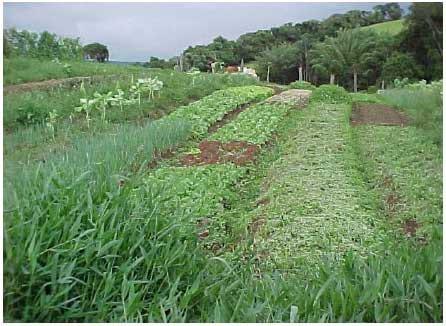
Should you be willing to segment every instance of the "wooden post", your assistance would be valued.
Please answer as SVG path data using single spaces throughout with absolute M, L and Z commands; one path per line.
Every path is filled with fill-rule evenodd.
M 242 72 L 243 74 L 244 66 L 244 60 L 242 57 L 240 67 L 240 72 Z

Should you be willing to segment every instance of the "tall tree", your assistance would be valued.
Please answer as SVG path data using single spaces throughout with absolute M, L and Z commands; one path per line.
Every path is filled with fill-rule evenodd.
M 355 29 L 351 30 L 343 30 L 339 31 L 337 37 L 329 39 L 329 43 L 333 48 L 334 52 L 334 56 L 333 60 L 335 60 L 344 67 L 348 67 L 353 76 L 353 91 L 357 93 L 358 87 L 358 74 L 362 64 L 365 59 L 369 54 L 374 45 L 374 36 L 377 36 L 373 32 L 367 31 L 362 31 L 359 29 Z
M 275 82 L 287 83 L 296 80 L 297 75 L 297 60 L 299 51 L 295 44 L 283 44 L 281 45 L 264 51 L 256 57 L 256 72 L 262 79 L 266 79 L 269 69 L 269 80 Z
M 424 78 L 427 80 L 442 78 L 443 42 L 443 3 L 413 3 L 409 8 L 409 14 L 406 16 L 405 29 L 402 33 L 400 46 L 401 51 L 410 53 L 414 57 L 418 64 L 422 66 L 424 71 Z
M 330 44 L 333 44 L 327 40 L 326 42 L 317 43 L 311 52 L 312 60 L 311 59 L 312 68 L 320 75 L 325 76 L 329 76 L 329 80 L 330 84 L 334 84 L 336 76 L 341 72 L 343 68 L 340 60 L 336 60 L 334 59 L 336 55 L 334 47 Z

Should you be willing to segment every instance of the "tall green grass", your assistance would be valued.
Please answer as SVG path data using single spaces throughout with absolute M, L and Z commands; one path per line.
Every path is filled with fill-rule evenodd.
M 14 58 L 4 58 L 4 66 L 3 76 L 5 85 L 16 84 L 31 82 L 82 76 L 104 75 L 128 73 L 130 72 L 137 73 L 148 69 L 141 67 L 128 65 L 122 66 L 112 64 L 77 61 L 58 63 L 48 60 L 42 60 L 31 58 L 18 57 Z M 69 64 L 70 68 L 64 68 L 64 64 Z
M 386 103 L 397 106 L 407 113 L 416 127 L 422 128 L 431 140 L 440 147 L 442 143 L 442 124 L 443 118 L 442 87 L 424 88 L 398 88 L 385 91 L 381 96 Z

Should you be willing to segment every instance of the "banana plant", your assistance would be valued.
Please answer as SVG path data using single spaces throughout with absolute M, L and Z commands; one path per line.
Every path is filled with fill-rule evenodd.
M 97 104 L 97 100 L 95 99 L 81 98 L 80 101 L 81 106 L 77 107 L 76 106 L 74 110 L 77 112 L 81 112 L 84 111 L 86 115 L 87 126 L 89 129 L 89 125 L 90 119 L 91 121 L 90 115 L 92 111 L 96 106 Z
M 187 73 L 187 74 L 192 76 L 192 86 L 194 86 L 195 82 L 195 78 L 199 76 L 200 74 L 200 70 L 194 67 L 190 69 Z
M 114 94 L 111 91 L 105 94 L 102 94 L 98 92 L 96 92 L 95 91 L 94 96 L 98 104 L 97 108 L 102 111 L 102 121 L 105 122 L 106 116 L 106 110 L 113 98 L 112 94 Z
M 126 103 L 125 92 L 118 88 L 116 91 L 117 91 L 117 94 L 113 95 L 113 96 L 111 99 L 111 105 L 114 106 L 119 105 L 121 112 L 123 111 L 123 107 Z
M 46 125 L 49 130 L 50 130 L 53 140 L 55 140 L 55 126 L 57 122 L 57 119 L 58 115 L 56 110 L 54 110 L 49 112 L 49 116 L 46 119 Z

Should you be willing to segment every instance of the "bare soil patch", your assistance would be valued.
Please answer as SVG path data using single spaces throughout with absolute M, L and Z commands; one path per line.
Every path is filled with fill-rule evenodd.
M 409 124 L 409 120 L 407 116 L 400 112 L 388 106 L 382 104 L 370 103 L 354 103 L 352 113 L 350 120 L 352 125 L 358 125 L 367 124 L 389 126 L 394 125 L 403 127 Z
M 240 166 L 248 163 L 254 161 L 256 153 L 259 151 L 260 147 L 256 145 L 243 141 L 234 141 L 227 143 L 223 143 L 219 141 L 212 141 L 204 140 L 199 145 L 200 153 L 196 154 L 188 154 L 182 157 L 180 161 L 184 166 L 199 165 L 226 163 L 231 162 Z
M 405 221 L 403 224 L 404 233 L 409 236 L 412 237 L 416 236 L 416 233 L 417 229 L 421 226 L 413 219 L 412 219 Z

